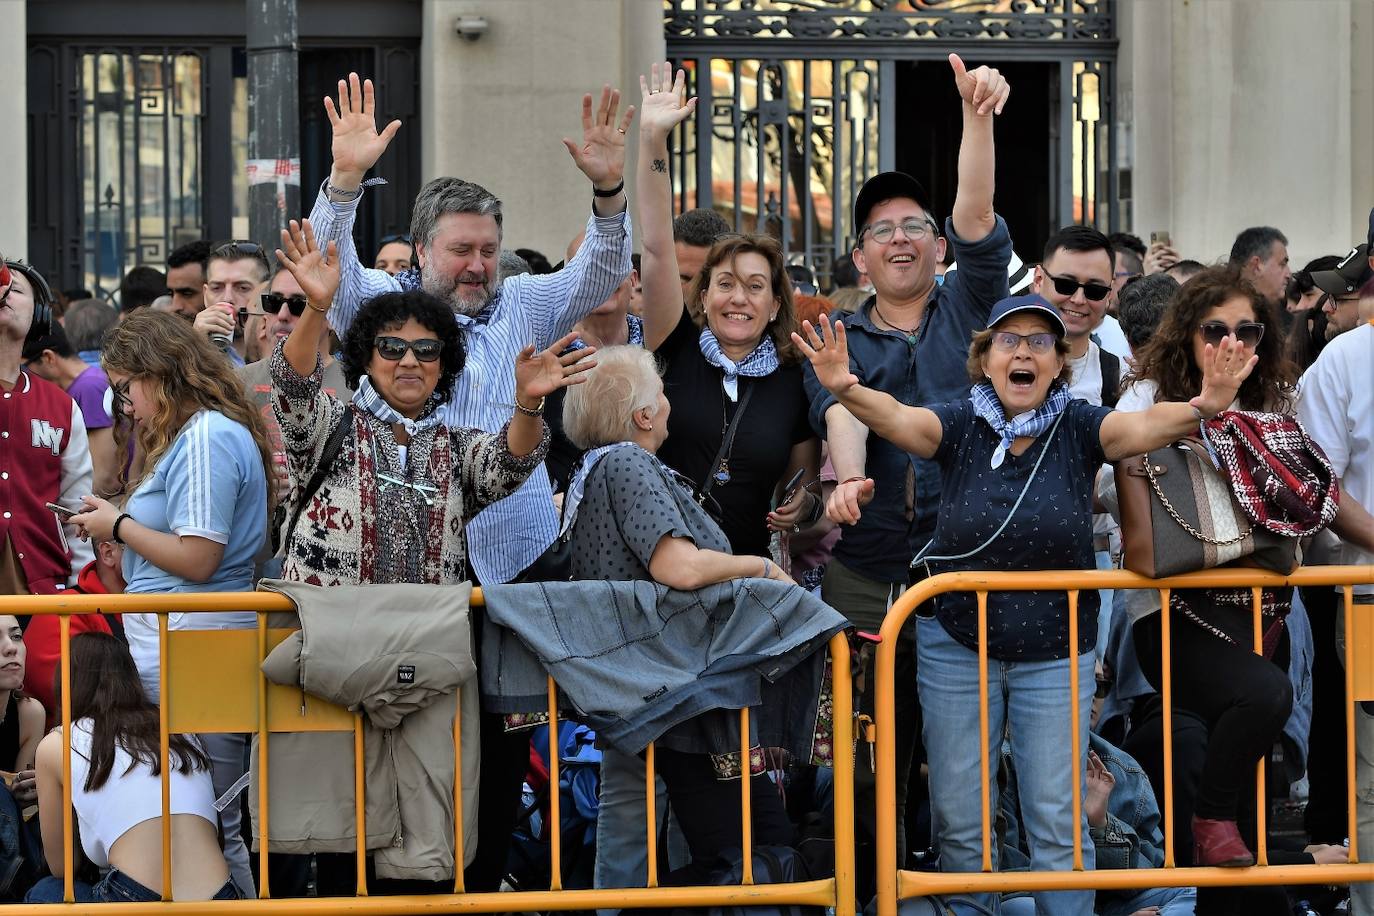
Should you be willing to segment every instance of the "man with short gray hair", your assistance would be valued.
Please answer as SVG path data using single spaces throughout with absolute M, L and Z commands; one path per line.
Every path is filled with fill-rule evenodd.
M 547 347 L 611 295 L 630 271 L 630 225 L 623 188 L 625 130 L 632 112 L 616 122 L 619 94 L 605 89 L 594 118 L 591 95 L 583 97 L 583 145 L 564 140 L 578 167 L 592 182 L 594 212 L 586 225 L 586 242 L 576 258 L 557 274 L 512 276 L 501 282 L 498 265 L 503 233 L 501 202 L 481 185 L 453 177 L 434 178 L 419 191 L 412 217 L 411 236 L 420 268 L 391 276 L 360 264 L 351 232 L 365 173 L 379 158 L 401 125 L 397 120 L 377 132 L 373 85 L 351 73 L 347 84 L 339 82 L 339 100 L 325 100 L 333 132 L 333 167 L 310 216 L 320 246 L 336 241 L 342 278 L 329 315 L 331 327 L 343 338 L 363 302 L 387 291 L 421 288 L 450 304 L 462 328 L 468 359 L 448 404 L 439 407 L 444 423 L 498 432 L 514 412 L 514 378 L 510 367 L 524 346 Z M 476 579 L 487 585 L 509 582 L 527 569 L 557 537 L 557 519 L 546 474 L 536 472 L 515 494 L 488 507 L 471 522 L 468 533 L 469 556 Z
M 1268 302 L 1282 308 L 1291 274 L 1286 236 L 1276 228 L 1265 226 L 1247 228 L 1239 233 L 1230 252 L 1229 263 L 1239 269 L 1243 275 Z
M 384 292 L 421 288 L 450 304 L 461 329 L 467 360 L 448 401 L 437 409 L 442 423 L 497 432 L 511 419 L 515 403 L 513 363 L 526 345 L 547 348 L 611 295 L 631 270 L 630 224 L 623 187 L 625 138 L 634 109 L 617 120 L 620 94 L 605 87 L 595 113 L 590 93 L 582 99 L 582 144 L 563 140 L 576 165 L 591 182 L 593 212 L 586 225 L 586 240 L 578 254 L 559 273 L 499 277 L 503 230 L 500 201 L 482 186 L 453 177 L 433 179 L 419 192 L 412 218 L 411 237 L 419 267 L 393 276 L 361 265 L 351 233 L 365 173 L 376 163 L 401 125 L 395 120 L 377 132 L 373 84 L 353 74 L 339 84 L 338 99 L 324 102 L 333 130 L 331 171 L 310 216 L 320 248 L 336 242 L 342 278 L 328 317 L 339 337 L 345 336 L 362 303 Z M 558 522 L 547 472 L 541 465 L 514 494 L 490 505 L 467 524 L 468 556 L 474 579 L 485 585 L 503 584 L 519 577 L 548 578 L 537 563 L 557 537 Z M 480 796 L 477 855 L 464 871 L 468 891 L 498 890 L 518 809 L 521 780 L 528 761 L 528 735 L 505 733 L 501 716 L 484 712 L 481 722 Z

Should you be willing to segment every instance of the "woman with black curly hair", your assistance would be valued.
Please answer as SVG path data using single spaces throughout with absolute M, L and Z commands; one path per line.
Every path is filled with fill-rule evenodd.
M 422 291 L 383 294 L 365 304 L 347 332 L 340 357 L 346 378 L 356 391 L 349 407 L 322 391 L 317 341 L 340 278 L 333 241 L 327 253 L 318 250 L 309 221 L 292 224 L 276 254 L 306 292 L 309 306 L 293 331 L 271 358 L 275 413 L 282 430 L 295 503 L 325 458 L 324 481 L 310 497 L 286 546 L 282 578 L 319 585 L 389 583 L 457 584 L 468 578 L 464 534 L 465 523 L 487 505 L 513 492 L 543 460 L 549 439 L 541 414 L 544 396 L 585 378 L 578 374 L 595 365 L 584 349 L 559 358 L 573 334 L 539 353 L 529 346 L 516 359 L 515 415 L 498 434 L 444 426 L 436 414 L 464 366 L 464 351 L 456 319 L 447 304 Z M 323 453 L 338 424 L 344 424 L 342 441 L 332 459 Z
M 1173 705 L 1204 720 L 1209 728 L 1205 757 L 1196 785 L 1175 779 L 1174 798 L 1180 825 L 1191 812 L 1191 852 L 1180 842 L 1180 856 L 1195 865 L 1243 866 L 1252 864 L 1256 828 L 1253 785 L 1256 762 L 1273 747 L 1290 713 L 1294 696 L 1287 672 L 1289 651 L 1285 620 L 1291 606 L 1292 589 L 1264 589 L 1261 595 L 1264 652 L 1254 653 L 1252 593 L 1249 589 L 1175 589 L 1169 596 Z M 1240 386 L 1228 410 L 1293 415 L 1298 368 L 1285 354 L 1280 312 L 1232 267 L 1214 267 L 1199 273 L 1177 292 L 1151 340 L 1136 352 L 1135 366 L 1117 406 L 1121 410 L 1139 410 L 1178 399 L 1201 380 L 1208 350 L 1229 336 L 1256 362 L 1253 370 Z M 1128 605 L 1136 656 L 1146 678 L 1158 693 L 1162 685 L 1162 629 L 1158 593 L 1142 589 Z M 1262 905 L 1256 891 L 1242 906 L 1228 890 L 1201 888 L 1197 912 L 1287 912 L 1281 893 Z M 1343 492 L 1330 529 L 1355 544 L 1369 544 L 1373 530 L 1363 506 Z

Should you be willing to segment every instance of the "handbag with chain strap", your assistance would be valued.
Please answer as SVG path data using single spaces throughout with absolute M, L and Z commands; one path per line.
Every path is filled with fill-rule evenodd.
M 1282 536 L 1250 521 L 1233 495 L 1229 480 L 1215 465 L 1202 440 L 1185 437 L 1172 445 L 1116 462 L 1115 474 L 1121 517 L 1124 568 L 1148 577 L 1161 578 L 1233 563 L 1289 574 L 1300 564 L 1299 538 Z

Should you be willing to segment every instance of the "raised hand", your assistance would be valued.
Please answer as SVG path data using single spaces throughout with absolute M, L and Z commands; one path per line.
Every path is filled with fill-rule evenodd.
M 666 61 L 661 64 L 653 62 L 649 79 L 640 76 L 641 101 L 640 112 L 641 133 L 651 133 L 657 137 L 665 136 L 675 126 L 690 116 L 695 109 L 698 98 L 685 99 L 685 74 L 682 69 L 677 70 L 675 79 L 670 63 Z
M 954 74 L 956 87 L 964 104 L 971 107 L 978 115 L 1001 114 L 1010 92 L 1010 87 L 1006 79 L 996 69 L 985 66 L 981 66 L 971 72 L 967 71 L 964 63 L 958 54 L 951 53 L 948 58 Z
M 1226 335 L 1215 348 L 1210 343 L 1205 345 L 1202 369 L 1203 374 L 1201 392 L 1189 402 L 1206 417 L 1212 417 L 1224 410 L 1234 401 L 1238 390 L 1258 362 L 1258 354 L 1246 357 L 1244 348 L 1233 335 Z
M 360 82 L 357 73 L 350 73 L 347 81 L 338 81 L 338 104 L 330 97 L 325 97 L 324 105 L 331 124 L 333 135 L 331 150 L 333 161 L 332 183 L 344 190 L 351 190 L 361 183 L 363 176 L 379 159 L 401 126 L 401 120 L 393 120 L 379 133 L 376 128 L 374 87 L 370 79 Z
M 543 398 L 559 389 L 584 382 L 587 377 L 582 374 L 595 367 L 597 361 L 587 358 L 595 353 L 596 348 L 590 346 L 560 355 L 577 337 L 575 331 L 553 343 L 546 349 L 536 352 L 534 345 L 525 347 L 517 356 L 515 367 L 517 402 L 526 406 L 537 403 Z
M 1109 799 L 1115 784 L 1114 777 L 1095 752 L 1089 751 L 1086 770 L 1087 791 L 1084 800 L 1084 812 L 1091 826 L 1100 827 L 1106 824 Z
M 837 321 L 832 329 L 828 316 L 820 314 L 820 332 L 808 321 L 803 322 L 802 330 L 806 337 L 793 331 L 791 338 L 812 365 L 818 380 L 826 389 L 839 396 L 858 384 L 859 380 L 850 370 L 846 333 L 843 323 Z
M 310 301 L 318 308 L 328 309 L 340 284 L 340 270 L 335 241 L 327 242 L 327 250 L 322 252 L 318 247 L 311 222 L 307 219 L 300 222 L 291 219 L 288 229 L 281 230 L 282 247 L 275 250 L 277 259 L 295 278 Z
M 583 140 L 580 146 L 565 137 L 562 141 L 578 167 L 598 190 L 610 190 L 622 182 L 625 162 L 625 136 L 634 114 L 634 106 L 628 107 L 617 126 L 616 117 L 620 102 L 620 93 L 606 85 L 602 90 L 600 102 L 593 116 L 593 99 L 590 93 L 584 95 L 582 105 Z

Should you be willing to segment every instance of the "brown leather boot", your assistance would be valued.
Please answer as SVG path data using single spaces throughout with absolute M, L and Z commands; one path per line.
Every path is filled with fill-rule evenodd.
M 1255 858 L 1242 839 L 1235 821 L 1199 818 L 1194 816 L 1191 822 L 1194 843 L 1193 858 L 1196 866 L 1242 867 L 1254 865 Z

